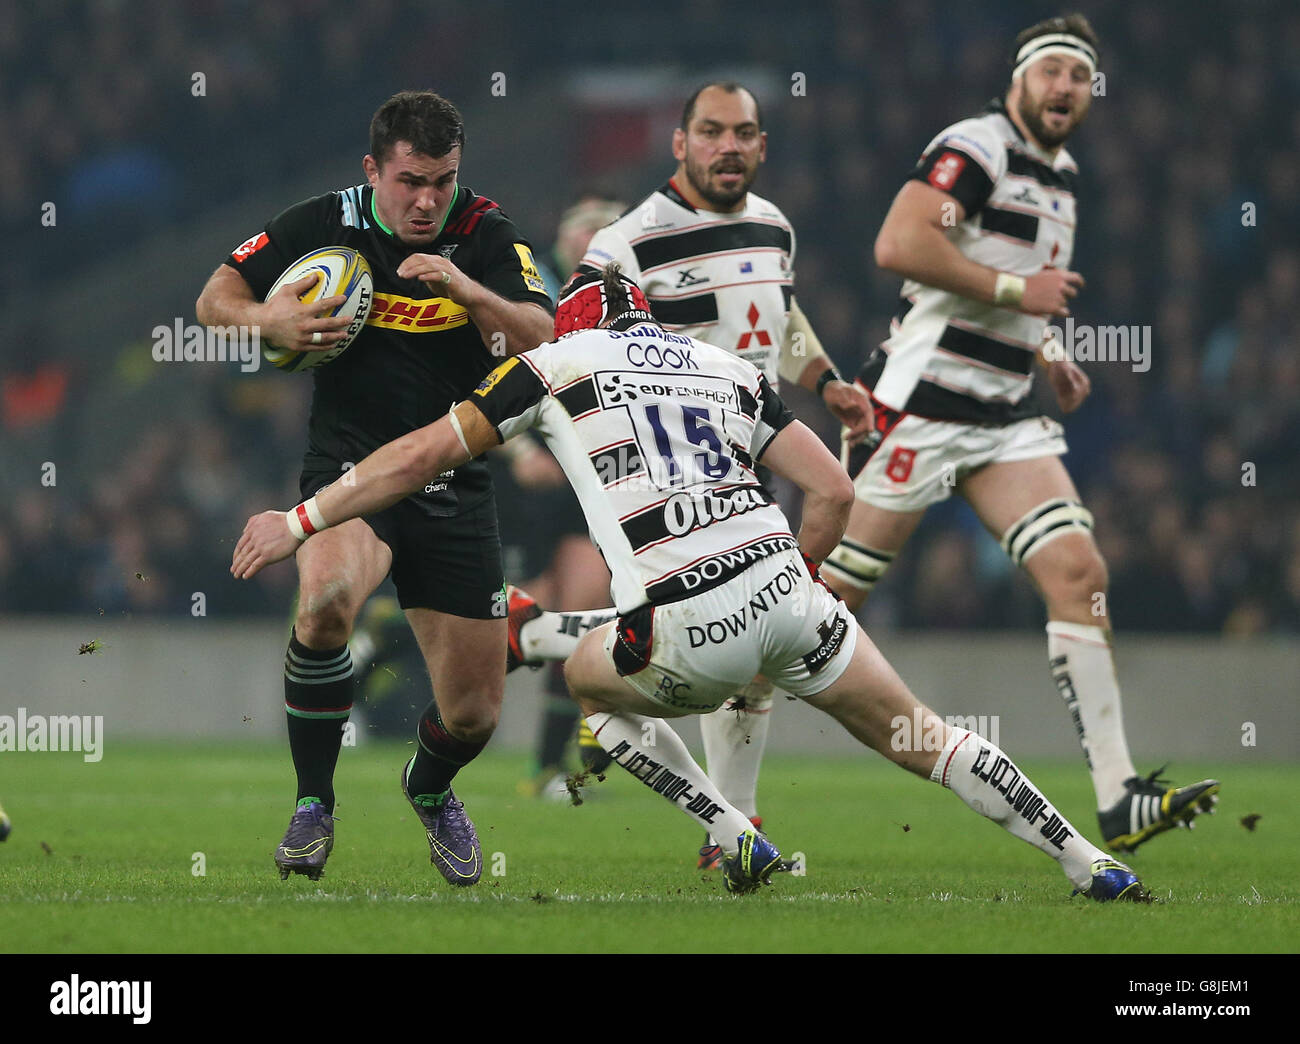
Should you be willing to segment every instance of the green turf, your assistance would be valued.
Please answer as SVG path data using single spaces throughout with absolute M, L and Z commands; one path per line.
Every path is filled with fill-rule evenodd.
M 292 810 L 288 751 L 278 746 L 119 746 L 94 765 L 73 754 L 31 753 L 0 758 L 0 799 L 14 821 L 13 835 L 0 848 L 0 952 L 780 951 L 1293 952 L 1300 943 L 1300 839 L 1289 816 L 1300 785 L 1300 766 L 1232 765 L 1213 769 L 1225 785 L 1219 815 L 1153 841 L 1131 860 L 1160 901 L 1148 907 L 1106 906 L 1068 897 L 1069 885 L 1050 860 L 968 811 L 956 797 L 868 756 L 847 760 L 770 756 L 760 797 L 770 832 L 787 856 L 806 853 L 805 876 L 782 875 L 755 897 L 728 897 L 716 876 L 693 871 L 693 854 L 701 836 L 683 815 L 627 776 L 612 776 L 579 808 L 517 796 L 524 758 L 488 753 L 467 770 L 458 786 L 482 838 L 486 873 L 477 888 L 453 889 L 431 870 L 423 833 L 397 788 L 406 745 L 371 744 L 342 752 L 336 846 L 323 880 L 279 880 L 270 857 Z M 1027 763 L 1029 773 L 1085 832 L 1095 835 L 1090 786 L 1081 764 Z M 1239 821 L 1251 812 L 1261 817 L 1252 833 Z M 202 853 L 206 875 L 195 876 L 196 853 Z

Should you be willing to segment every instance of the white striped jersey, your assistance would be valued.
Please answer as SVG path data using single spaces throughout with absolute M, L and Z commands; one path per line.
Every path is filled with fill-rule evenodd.
M 698 338 L 733 352 L 755 365 L 775 388 L 779 387 L 778 368 L 780 349 L 786 337 L 793 286 L 794 231 L 777 206 L 749 192 L 743 210 L 731 214 L 695 210 L 670 182 L 594 235 L 578 270 L 598 271 L 613 259 L 644 290 L 655 318 L 669 330 Z
M 754 474 L 756 461 L 793 416 L 765 378 L 752 364 L 715 347 L 644 322 L 623 332 L 596 329 L 576 332 L 510 359 L 491 373 L 470 397 L 505 440 L 531 427 L 541 434 L 570 481 L 612 576 L 612 593 L 620 613 L 648 604 L 668 604 L 728 581 L 758 559 L 798 546 L 784 515 Z
M 908 280 L 902 285 L 902 308 L 891 324 L 890 336 L 866 363 L 860 377 L 881 403 L 892 409 L 929 418 L 1001 425 L 1035 414 L 1029 395 L 1036 352 L 1042 341 L 1048 320 L 963 297 Z M 978 116 L 951 125 L 931 141 L 910 177 L 947 193 L 961 203 L 967 215 L 950 233 L 951 242 L 971 261 L 1026 277 L 1048 265 L 1068 269 L 1074 245 L 1076 165 L 1064 148 L 1053 158 L 1023 137 L 1007 115 L 1001 100 L 996 100 Z

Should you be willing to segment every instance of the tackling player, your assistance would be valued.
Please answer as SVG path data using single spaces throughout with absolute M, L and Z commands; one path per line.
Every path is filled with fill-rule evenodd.
M 314 283 L 311 277 L 290 285 L 264 304 L 262 299 L 282 270 L 311 249 L 340 244 L 359 249 L 374 270 L 374 302 L 366 326 L 344 355 L 316 370 L 308 443 L 299 486 L 305 498 L 348 473 L 355 462 L 392 439 L 430 423 L 471 390 L 503 357 L 535 346 L 551 336 L 550 304 L 527 242 L 495 203 L 458 183 L 464 128 L 455 106 L 432 92 L 402 92 L 383 103 L 371 123 L 365 184 L 294 204 L 239 247 L 211 277 L 196 305 L 199 320 L 210 325 L 259 325 L 263 336 L 276 345 L 300 350 L 327 349 L 341 338 L 345 320 L 315 317 L 342 301 L 341 297 L 305 304 L 296 298 Z M 298 779 L 297 807 L 274 858 L 283 878 L 292 872 L 319 878 L 333 844 L 334 772 L 354 694 L 353 667 L 347 643 L 358 611 L 389 571 L 426 662 L 436 695 L 417 725 L 417 751 L 402 773 L 402 788 L 427 832 L 433 865 L 453 884 L 474 884 L 481 872 L 481 849 L 472 824 L 451 789 L 452 777 L 482 750 L 497 725 L 505 671 L 487 651 L 506 646 L 506 608 L 496 514 L 487 469 L 478 461 L 430 472 L 402 501 L 325 533 L 298 552 L 299 604 L 285 662 L 285 701 L 291 750 Z M 299 524 L 310 533 L 316 520 L 307 514 Z
M 232 575 L 246 579 L 300 546 L 291 521 L 307 513 L 319 529 L 391 505 L 432 473 L 454 466 L 531 427 L 543 436 L 566 472 L 611 571 L 618 618 L 588 633 L 566 665 L 566 676 L 593 732 L 610 757 L 720 840 L 725 886 L 731 892 L 752 892 L 783 865 L 779 851 L 701 770 L 665 719 L 712 712 L 759 672 L 837 719 L 851 735 L 908 770 L 950 788 L 972 808 L 1057 860 L 1076 889 L 1100 901 L 1146 897 L 1138 877 L 1083 838 L 999 747 L 964 729 L 952 728 L 917 702 L 838 599 L 818 580 L 816 564 L 838 542 L 854 496 L 851 482 L 814 433 L 795 420 L 760 371 L 735 355 L 661 328 L 637 288 L 611 265 L 599 276 L 576 276 L 559 323 L 576 332 L 505 362 L 442 420 L 389 444 L 359 464 L 352 483 L 336 482 L 290 512 L 268 511 L 250 518 L 232 557 Z M 755 470 L 761 459 L 805 492 L 803 522 L 797 540 Z M 899 717 L 923 722 L 932 742 L 893 743 Z
M 1131 760 L 1124 730 L 1105 597 L 1108 575 L 1091 533 L 1092 521 L 1060 459 L 1067 449 L 1059 423 L 1037 414 L 1030 392 L 1035 362 L 1042 366 L 1063 412 L 1076 410 L 1091 390 L 1088 379 L 1073 362 L 1042 350 L 1048 316 L 1065 316 L 1085 280 L 1069 268 L 1075 236 L 1077 167 L 1063 144 L 1088 114 L 1099 42 L 1085 17 L 1075 14 L 1041 22 L 1018 35 L 1010 88 L 979 115 L 953 124 L 933 139 L 894 201 L 874 245 L 877 264 L 903 276 L 902 306 L 887 341 L 867 360 L 857 380 L 872 392 L 879 446 L 844 447 L 857 496 L 844 538 L 824 564 L 827 581 L 856 611 L 930 507 L 957 490 L 1043 595 L 1047 609 L 1048 656 L 1053 678 L 1074 720 L 1095 790 L 1103 839 L 1112 850 L 1129 852 L 1148 839 L 1213 807 L 1219 784 L 1211 779 L 1178 790 L 1160 785 L 1155 773 L 1140 778 Z
M 577 271 L 593 275 L 612 260 L 643 288 L 654 316 L 668 329 L 728 349 L 760 369 L 774 389 L 785 379 L 818 393 L 832 414 L 846 426 L 849 441 L 856 444 L 872 429 L 870 403 L 859 387 L 840 378 L 794 297 L 795 231 L 779 208 L 749 190 L 767 153 L 761 111 L 753 94 L 736 82 L 706 83 L 687 100 L 671 145 L 678 168 L 666 184 L 594 236 Z M 757 822 L 756 787 L 769 727 L 774 687 L 758 677 L 717 712 L 700 720 L 709 772 L 729 799 Z M 511 589 L 511 664 L 568 657 L 585 631 L 611 617 L 611 612 L 540 614 L 527 594 Z M 717 867 L 721 856 L 717 845 L 707 838 L 698 858 L 699 868 Z

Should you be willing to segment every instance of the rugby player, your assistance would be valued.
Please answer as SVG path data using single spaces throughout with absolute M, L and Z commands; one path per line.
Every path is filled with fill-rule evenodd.
M 1199 811 L 1212 811 L 1219 785 L 1213 779 L 1174 789 L 1151 775 L 1140 778 L 1129 754 L 1111 648 L 1106 568 L 1092 537 L 1092 520 L 1059 457 L 1067 450 L 1061 425 L 1037 412 L 1030 391 L 1036 361 L 1040 364 L 1063 412 L 1075 411 L 1089 394 L 1090 381 L 1074 362 L 1043 345 L 1048 317 L 1066 316 L 1085 279 L 1069 268 L 1075 235 L 1077 166 L 1063 145 L 1088 114 L 1099 40 L 1082 14 L 1043 20 L 1017 35 L 1010 88 L 978 115 L 952 124 L 932 140 L 893 203 L 874 245 L 877 264 L 904 277 L 902 304 L 887 341 L 865 362 L 857 381 L 871 392 L 880 440 L 876 446 L 845 447 L 845 459 L 857 496 L 844 538 L 825 563 L 826 580 L 854 611 L 861 605 L 931 505 L 958 491 L 1013 560 L 1029 574 L 1047 605 L 1048 664 L 1074 722 L 1092 776 L 1103 840 L 1114 851 L 1129 851 L 1176 824 L 1190 826 Z
M 342 338 L 346 320 L 316 317 L 344 300 L 340 297 L 304 304 L 296 298 L 313 284 L 313 276 L 290 285 L 264 304 L 262 299 L 283 270 L 311 249 L 340 244 L 360 250 L 374 271 L 374 301 L 366 326 L 343 356 L 312 371 L 315 385 L 300 487 L 305 498 L 335 480 L 376 448 L 445 414 L 502 359 L 550 339 L 551 306 L 527 242 L 495 203 L 458 183 L 465 136 L 461 116 L 450 102 L 428 91 L 399 93 L 384 103 L 372 118 L 365 184 L 315 197 L 288 208 L 234 251 L 205 286 L 196 308 L 199 320 L 212 325 L 259 325 L 263 337 L 280 347 L 325 351 Z M 348 642 L 358 610 L 391 570 L 398 597 L 422 651 L 436 695 L 417 723 L 417 751 L 402 772 L 402 787 L 426 831 L 433 863 L 452 884 L 474 884 L 481 872 L 481 849 L 472 823 L 450 787 L 454 775 L 483 749 L 496 726 L 504 685 L 506 606 L 495 506 L 487 470 L 479 461 L 431 472 L 402 500 L 330 531 L 298 552 L 299 602 L 285 662 L 285 707 L 298 786 L 295 812 L 274 858 L 283 878 L 292 872 L 319 878 L 333 844 L 334 770 L 355 691 Z M 501 648 L 502 664 L 486 653 Z
M 618 618 L 586 634 L 566 664 L 566 677 L 592 732 L 613 759 L 717 837 L 724 851 L 723 874 L 729 892 L 752 892 L 783 865 L 779 850 L 714 786 L 664 719 L 714 711 L 759 672 L 837 719 L 853 736 L 905 768 L 950 788 L 971 807 L 1056 859 L 1077 890 L 1101 901 L 1146 897 L 1138 877 L 1083 838 L 996 745 L 964 729 L 952 728 L 918 703 L 839 600 L 819 581 L 815 563 L 837 545 L 853 500 L 852 482 L 814 433 L 793 418 L 762 373 L 737 355 L 662 329 L 637 287 L 612 264 L 598 276 L 579 274 L 567 290 L 556 323 L 572 333 L 502 364 L 445 417 L 382 448 L 359 464 L 349 483 L 336 482 L 289 512 L 268 511 L 250 518 L 232 556 L 232 574 L 243 579 L 294 553 L 302 538 L 292 520 L 309 517 L 316 531 L 389 506 L 434 474 L 533 427 L 544 437 L 573 486 L 610 570 Z M 755 470 L 761 459 L 805 493 L 803 522 L 797 539 Z M 898 716 L 923 721 L 933 743 L 891 743 Z
M 780 208 L 749 190 L 767 153 L 759 103 L 750 91 L 733 81 L 704 84 L 687 100 L 671 146 L 677 169 L 667 183 L 594 235 L 577 271 L 594 275 L 611 260 L 643 288 L 655 317 L 671 331 L 703 339 L 755 364 L 775 390 L 786 379 L 820 395 L 830 412 L 847 427 L 846 439 L 855 444 L 872 429 L 870 402 L 860 388 L 841 379 L 794 296 L 795 232 Z M 756 782 L 768 735 L 773 697 L 772 682 L 758 677 L 700 724 L 709 772 L 727 797 L 757 822 Z M 511 588 L 511 665 L 568 657 L 584 632 L 610 618 L 610 612 L 540 614 L 529 595 Z M 701 869 L 719 866 L 720 849 L 707 837 L 696 862 Z M 583 730 L 579 744 L 595 743 Z

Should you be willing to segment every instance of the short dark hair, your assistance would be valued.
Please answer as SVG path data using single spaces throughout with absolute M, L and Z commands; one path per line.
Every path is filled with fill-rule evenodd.
M 762 131 L 762 112 L 756 95 L 745 86 L 735 81 L 710 81 L 699 86 L 686 101 L 683 109 L 680 126 L 683 131 L 687 131 L 693 118 L 698 97 L 706 89 L 716 87 L 727 93 L 735 93 L 742 91 L 748 94 L 754 102 L 756 119 L 759 131 Z
M 370 152 L 378 165 L 383 166 L 398 141 L 409 142 L 414 152 L 436 159 L 444 157 L 457 146 L 465 146 L 463 119 L 457 109 L 450 101 L 431 91 L 402 91 L 389 98 L 376 112 L 370 124 Z
M 1089 44 L 1098 55 L 1098 64 L 1100 64 L 1100 48 L 1098 36 L 1085 15 L 1079 12 L 1075 12 L 1062 16 L 1058 16 L 1043 20 L 1017 34 L 1012 50 L 1010 63 L 1013 69 L 1016 65 L 1016 56 L 1024 45 L 1040 36 L 1059 33 L 1067 33 L 1077 36 Z

